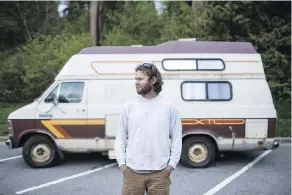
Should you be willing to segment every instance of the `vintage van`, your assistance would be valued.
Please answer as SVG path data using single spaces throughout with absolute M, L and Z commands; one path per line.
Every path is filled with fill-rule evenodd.
M 10 135 L 9 140 L 5 143 L 11 148 L 23 148 L 22 152 L 24 161 L 30 166 L 39 168 L 52 166 L 64 158 L 64 152 L 100 152 L 111 159 L 115 159 L 114 144 L 121 109 L 126 101 L 136 96 L 135 86 L 135 67 L 144 62 L 154 63 L 162 73 L 164 84 L 161 95 L 175 103 L 180 112 L 183 128 L 183 144 L 181 162 L 188 167 L 208 167 L 214 161 L 215 155 L 222 151 L 247 151 L 272 149 L 277 148 L 279 144 L 275 139 L 276 133 L 276 122 L 277 116 L 269 86 L 266 79 L 261 56 L 254 48 L 251 43 L 243 42 L 214 42 L 186 40 L 181 40 L 170 41 L 154 46 L 105 46 L 85 48 L 71 57 L 56 76 L 54 81 L 40 97 L 30 104 L 15 111 L 8 116 Z

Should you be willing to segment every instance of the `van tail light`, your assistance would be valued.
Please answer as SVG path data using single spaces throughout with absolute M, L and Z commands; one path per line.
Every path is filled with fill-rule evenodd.
M 269 118 L 268 121 L 268 130 L 267 137 L 270 138 L 275 138 L 276 136 L 276 118 Z

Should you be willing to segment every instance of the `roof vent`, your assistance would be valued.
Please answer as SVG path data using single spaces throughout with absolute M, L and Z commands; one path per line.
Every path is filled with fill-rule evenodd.
M 185 38 L 183 39 L 177 39 L 180 41 L 196 41 L 196 38 Z
M 143 47 L 143 45 L 131 45 L 131 47 Z

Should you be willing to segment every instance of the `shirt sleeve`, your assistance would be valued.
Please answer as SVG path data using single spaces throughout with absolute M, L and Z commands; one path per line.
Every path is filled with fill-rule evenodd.
M 176 108 L 172 108 L 171 111 L 170 128 L 171 146 L 171 150 L 170 159 L 168 164 L 174 168 L 172 169 L 175 169 L 179 161 L 181 156 L 182 142 L 182 127 L 180 115 L 177 109 Z
M 126 105 L 120 114 L 119 125 L 116 136 L 114 148 L 115 148 L 115 154 L 117 162 L 119 167 L 124 164 L 126 164 L 126 159 L 125 161 L 126 153 L 127 139 L 128 131 L 127 126 L 128 120 L 127 122 L 128 115 L 128 111 L 127 113 L 128 108 L 128 104 L 126 104 Z

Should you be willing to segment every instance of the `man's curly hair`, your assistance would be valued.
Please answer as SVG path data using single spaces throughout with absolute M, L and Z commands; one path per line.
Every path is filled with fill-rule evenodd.
M 154 90 L 158 95 L 162 90 L 162 85 L 164 84 L 162 80 L 162 77 L 160 72 L 154 64 L 147 63 L 143 63 L 145 64 L 138 65 L 135 70 L 136 72 L 139 71 L 143 72 L 143 73 L 149 77 L 149 81 L 153 78 L 155 77 L 157 80 L 155 84 L 154 85 Z

